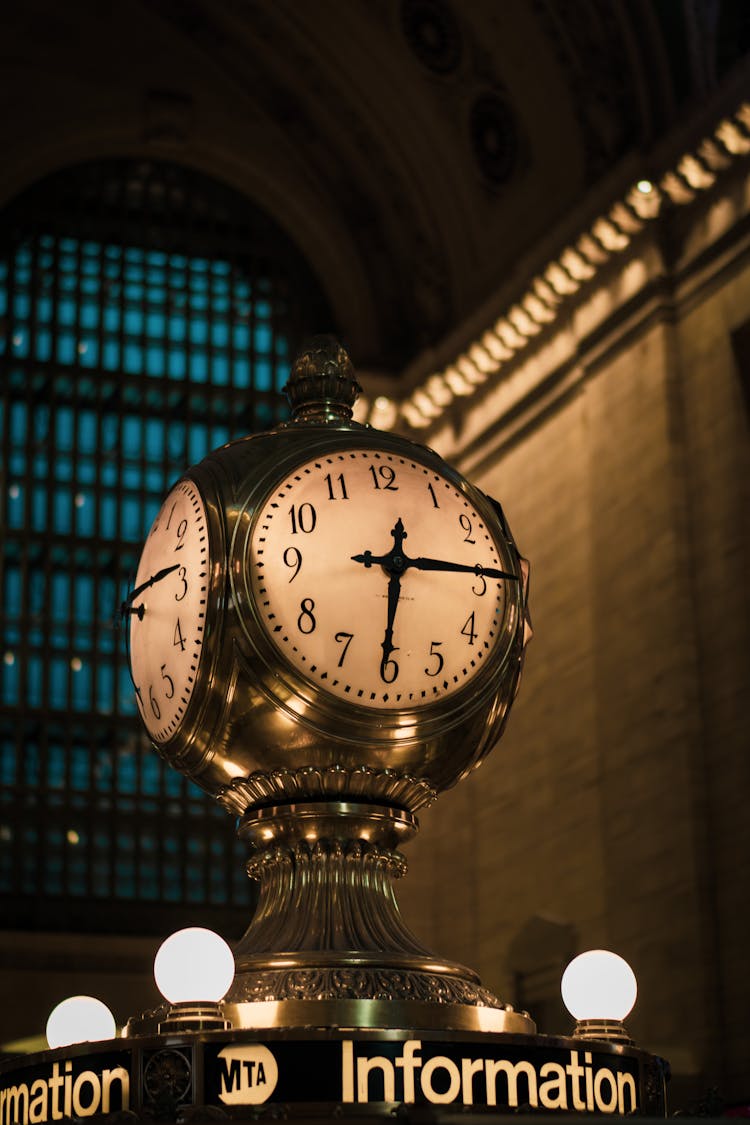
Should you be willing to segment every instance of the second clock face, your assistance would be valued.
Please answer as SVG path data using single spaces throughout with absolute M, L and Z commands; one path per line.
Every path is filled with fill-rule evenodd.
M 168 742 L 181 723 L 194 689 L 202 650 L 206 614 L 209 562 L 208 537 L 205 506 L 192 481 L 183 480 L 170 492 L 153 524 L 142 553 L 135 582 L 136 597 L 131 594 L 130 663 L 139 709 L 151 737 L 157 742 Z
M 248 562 L 253 597 L 268 637 L 289 662 L 308 679 L 338 698 L 374 709 L 406 709 L 428 705 L 463 688 L 480 672 L 496 645 L 507 635 L 508 617 L 516 600 L 508 597 L 517 580 L 509 555 L 500 547 L 482 517 L 460 489 L 449 480 L 416 460 L 381 451 L 356 449 L 325 455 L 302 465 L 275 488 L 258 513 L 251 536 Z

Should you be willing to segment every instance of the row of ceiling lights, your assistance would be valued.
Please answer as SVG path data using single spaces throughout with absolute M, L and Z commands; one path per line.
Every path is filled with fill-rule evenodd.
M 388 399 L 376 398 L 370 420 L 383 429 L 395 424 L 399 413 L 414 429 L 430 426 L 457 397 L 469 396 L 521 352 L 533 338 L 557 319 L 562 306 L 612 256 L 627 249 L 634 234 L 659 216 L 665 204 L 686 205 L 715 183 L 718 175 L 737 158 L 750 152 L 750 103 L 744 102 L 733 115 L 722 120 L 710 136 L 705 138 L 694 152 L 686 153 L 675 167 L 662 174 L 658 181 L 642 178 L 605 215 L 600 217 L 540 273 L 535 277 L 524 295 L 445 369 L 431 374 L 397 409 Z

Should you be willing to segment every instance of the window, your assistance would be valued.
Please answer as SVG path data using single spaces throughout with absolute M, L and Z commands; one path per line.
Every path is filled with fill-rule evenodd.
M 0 665 L 0 885 L 6 925 L 120 929 L 140 903 L 134 927 L 162 927 L 162 906 L 171 906 L 176 921 L 201 919 L 208 925 L 233 912 L 247 922 L 252 891 L 230 818 L 212 800 L 160 761 L 140 729 L 116 611 L 134 576 L 143 539 L 164 495 L 183 469 L 232 438 L 271 426 L 287 414 L 279 392 L 304 330 L 328 330 L 331 322 L 318 286 L 284 234 L 233 192 L 184 169 L 150 163 L 108 162 L 69 170 L 31 189 L 0 217 L 0 525 L 3 529 Z

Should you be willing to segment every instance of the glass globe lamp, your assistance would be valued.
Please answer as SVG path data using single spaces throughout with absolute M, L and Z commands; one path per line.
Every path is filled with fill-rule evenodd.
M 582 1038 L 613 1041 L 632 1044 L 623 1023 L 635 1004 L 637 993 L 637 983 L 632 968 L 622 957 L 610 951 L 598 949 L 582 953 L 572 960 L 564 972 L 561 983 L 562 997 L 566 1007 L 576 1021 L 574 1036 Z
M 58 1004 L 49 1015 L 46 1027 L 46 1035 L 48 1046 L 52 1049 L 80 1043 L 112 1039 L 116 1034 L 116 1026 L 113 1014 L 103 1002 L 91 996 L 79 995 L 69 997 Z
M 157 986 L 169 1005 L 166 1016 L 159 1024 L 159 1031 L 225 1029 L 232 1025 L 224 1017 L 220 1003 L 233 981 L 235 970 L 234 956 L 226 941 L 213 931 L 199 927 L 191 927 L 176 932 L 164 941 L 157 952 L 154 963 L 154 974 Z

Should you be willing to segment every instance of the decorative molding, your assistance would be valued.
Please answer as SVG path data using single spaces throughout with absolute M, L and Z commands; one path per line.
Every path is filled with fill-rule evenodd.
M 468 980 L 440 974 L 384 968 L 320 968 L 242 972 L 230 994 L 230 1001 L 236 1003 L 275 1000 L 336 1000 L 347 999 L 401 1001 L 420 1001 L 437 1004 L 459 1004 L 512 1011 L 511 1006 L 501 1002 L 486 989 Z
M 229 811 L 241 815 L 254 806 L 262 806 L 280 802 L 341 798 L 364 798 L 370 801 L 378 801 L 414 812 L 433 803 L 438 793 L 428 782 L 388 769 L 379 771 L 367 766 L 350 767 L 334 765 L 326 768 L 307 766 L 296 769 L 281 769 L 267 773 L 258 771 L 245 778 L 236 778 L 217 795 L 218 802 Z
M 529 344 L 543 332 L 548 332 L 570 311 L 572 300 L 585 284 L 593 280 L 604 265 L 625 252 L 637 234 L 669 208 L 689 205 L 715 185 L 720 176 L 750 152 L 750 102 L 744 101 L 733 114 L 724 117 L 707 137 L 654 180 L 639 180 L 603 214 L 579 233 L 518 295 L 501 316 L 465 347 L 447 367 L 427 375 L 394 413 L 393 428 L 405 423 L 411 429 L 425 429 L 437 421 L 456 399 L 470 397 L 493 377 L 508 374 Z M 382 417 L 372 417 L 373 422 L 383 428 Z

